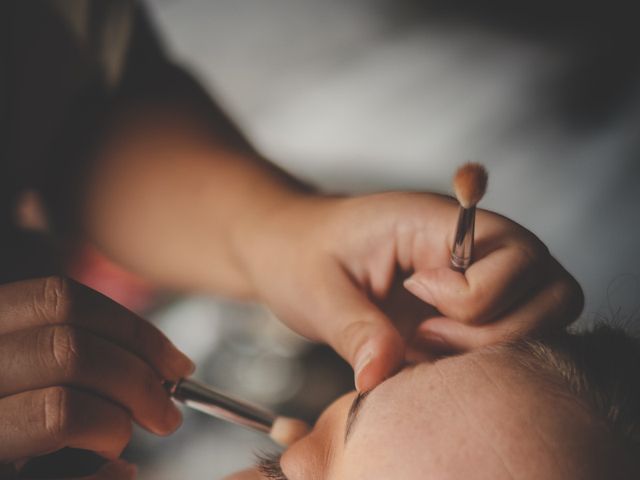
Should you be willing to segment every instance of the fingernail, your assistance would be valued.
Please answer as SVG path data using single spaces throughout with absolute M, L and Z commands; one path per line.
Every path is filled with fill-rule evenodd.
M 373 353 L 368 347 L 364 347 L 356 356 L 355 368 L 354 369 L 355 385 L 357 390 L 361 392 L 361 383 L 359 380 L 360 375 L 367 366 L 371 361 L 373 357 Z
M 425 334 L 424 339 L 430 343 L 435 345 L 442 346 L 440 347 L 448 346 L 448 344 L 444 339 L 444 338 L 439 335 L 430 332 Z
M 414 274 L 414 275 L 406 279 L 403 283 L 404 287 L 411 292 L 427 303 L 432 304 L 433 300 L 433 297 L 430 291 L 426 286 L 426 285 L 419 280 L 420 277 Z
M 170 370 L 175 373 L 176 378 L 170 380 L 176 380 L 181 377 L 189 376 L 193 374 L 196 368 L 195 364 L 184 354 L 176 349 L 176 353 L 171 361 Z
M 429 332 L 425 332 L 421 340 L 422 340 L 431 351 L 432 353 L 437 354 L 448 354 L 453 353 L 454 349 L 443 337 L 437 334 Z

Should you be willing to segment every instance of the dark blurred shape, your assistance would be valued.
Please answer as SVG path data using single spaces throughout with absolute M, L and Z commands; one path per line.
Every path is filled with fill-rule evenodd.
M 39 479 L 68 478 L 82 477 L 88 475 L 93 474 L 107 462 L 104 458 L 94 453 L 79 449 L 65 448 L 54 453 L 32 459 L 20 471 L 18 478 Z
M 0 231 L 0 284 L 19 280 L 53 275 L 61 273 L 61 266 L 58 262 L 54 247 L 50 238 L 40 233 L 6 228 Z
M 638 4 L 622 0 L 604 1 L 546 0 L 531 2 L 512 2 L 505 0 L 488 0 L 479 2 L 472 0 L 433 0 L 429 1 L 411 0 L 381 0 L 380 5 L 403 31 L 410 25 L 427 28 L 431 25 L 466 25 L 517 38 L 524 38 L 546 44 L 566 58 L 564 76 L 555 83 L 548 86 L 549 92 L 541 92 L 540 96 L 565 119 L 568 127 L 588 130 L 606 125 L 619 114 L 630 108 L 629 98 L 638 93 L 640 82 L 640 57 L 637 53 L 637 47 L 640 43 L 640 29 L 638 25 Z
M 353 390 L 353 369 L 329 347 L 321 345 L 316 345 L 298 359 L 301 363 L 303 368 L 303 382 L 296 395 L 277 407 L 285 415 L 301 418 L 311 423 L 315 422 L 321 412 L 329 403 L 348 391 Z

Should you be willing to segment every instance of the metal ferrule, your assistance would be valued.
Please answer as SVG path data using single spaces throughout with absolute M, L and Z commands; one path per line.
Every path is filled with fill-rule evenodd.
M 182 379 L 175 383 L 167 383 L 166 388 L 174 399 L 192 408 L 215 417 L 256 430 L 266 433 L 270 433 L 276 415 L 253 405 L 233 398 L 216 391 L 201 383 L 191 379 Z
M 476 208 L 474 206 L 468 209 L 461 207 L 459 213 L 456 231 L 450 257 L 450 264 L 451 268 L 462 273 L 468 268 L 471 263 L 473 254 L 474 230 Z

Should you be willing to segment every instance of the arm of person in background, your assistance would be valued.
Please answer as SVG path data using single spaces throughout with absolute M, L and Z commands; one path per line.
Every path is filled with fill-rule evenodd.
M 447 268 L 457 209 L 455 201 L 433 194 L 393 193 L 356 197 L 331 197 L 317 194 L 258 155 L 190 77 L 170 65 L 155 75 L 152 83 L 143 83 L 123 96 L 113 112 L 84 185 L 82 225 L 87 235 L 107 254 L 125 266 L 165 287 L 206 292 L 265 302 L 290 327 L 310 339 L 327 342 L 356 369 L 356 386 L 363 391 L 375 386 L 398 368 L 416 340 L 458 351 L 469 349 L 542 328 L 561 327 L 574 320 L 583 307 L 580 287 L 533 234 L 504 217 L 483 210 L 477 214 L 476 261 L 464 275 Z M 439 313 L 418 304 L 407 318 L 409 297 L 401 282 L 410 277 L 405 286 Z

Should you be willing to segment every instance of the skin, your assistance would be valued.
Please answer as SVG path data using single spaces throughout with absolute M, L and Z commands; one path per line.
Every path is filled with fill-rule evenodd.
M 447 480 L 471 478 L 493 480 L 586 480 L 612 477 L 612 455 L 606 430 L 571 396 L 517 365 L 508 353 L 482 351 L 442 360 L 410 366 L 372 391 L 364 401 L 346 444 L 344 440 L 346 420 L 355 392 L 340 398 L 323 413 L 312 432 L 289 448 L 281 458 L 281 467 L 289 480 L 347 480 L 400 478 L 404 480 L 442 479 Z M 263 478 L 254 471 L 245 471 L 228 478 L 236 480 Z
M 133 421 L 157 435 L 168 435 L 181 424 L 181 414 L 162 386 L 162 379 L 176 380 L 193 372 L 194 366 L 160 331 L 144 320 L 98 293 L 71 281 L 56 277 L 12 283 L 0 286 L 0 363 L 2 370 L 0 377 L 0 448 L 0 475 L 32 457 L 54 452 L 64 447 L 82 448 L 94 451 L 115 462 L 130 439 Z M 120 461 L 102 470 L 96 478 L 129 478 L 134 472 Z
M 257 152 L 202 93 L 194 102 L 195 83 L 188 82 L 147 101 L 123 102 L 113 114 L 83 187 L 81 231 L 109 256 L 155 284 L 174 289 L 208 292 L 267 304 L 288 327 L 309 338 L 329 344 L 356 369 L 356 386 L 360 391 L 372 388 L 400 368 L 412 340 L 425 338 L 461 352 L 550 325 L 560 327 L 576 318 L 583 306 L 581 288 L 532 233 L 507 218 L 481 210 L 477 219 L 475 264 L 463 275 L 447 268 L 458 206 L 453 200 L 432 194 L 398 192 L 350 198 L 320 195 L 276 167 Z M 407 309 L 407 290 L 440 312 L 434 319 L 434 310 L 423 306 Z
M 464 352 L 539 329 L 560 328 L 579 316 L 583 302 L 581 289 L 533 234 L 509 219 L 487 211 L 478 211 L 475 261 L 464 275 L 449 270 L 449 253 L 457 211 L 457 203 L 440 195 L 396 192 L 358 197 L 325 196 L 313 191 L 259 155 L 189 76 L 169 66 L 138 82 L 145 86 L 143 94 L 116 99 L 86 163 L 74 204 L 79 207 L 75 235 L 94 244 L 111 259 L 159 287 L 185 291 L 199 291 L 265 303 L 293 330 L 311 339 L 329 344 L 354 368 L 356 389 L 370 390 L 398 371 L 406 359 L 427 348 Z M 159 386 L 161 380 L 188 374 L 192 367 L 187 359 L 174 360 L 169 341 L 152 334 L 150 346 L 125 325 L 139 325 L 144 321 L 99 295 L 60 278 L 11 283 L 0 287 L 0 407 L 3 439 L 0 443 L 0 462 L 12 464 L 70 444 L 115 458 L 127 442 L 132 420 L 156 434 L 170 433 L 180 421 Z M 62 420 L 63 432 L 49 432 L 41 414 L 34 422 L 38 432 L 23 438 L 24 420 L 45 409 Z M 73 305 L 91 306 L 60 312 L 50 298 L 71 296 Z M 113 381 L 115 366 L 129 374 Z M 55 347 L 71 367 L 51 356 Z M 92 422 L 85 419 L 113 418 L 111 422 Z M 120 425 L 116 436 L 104 433 Z

